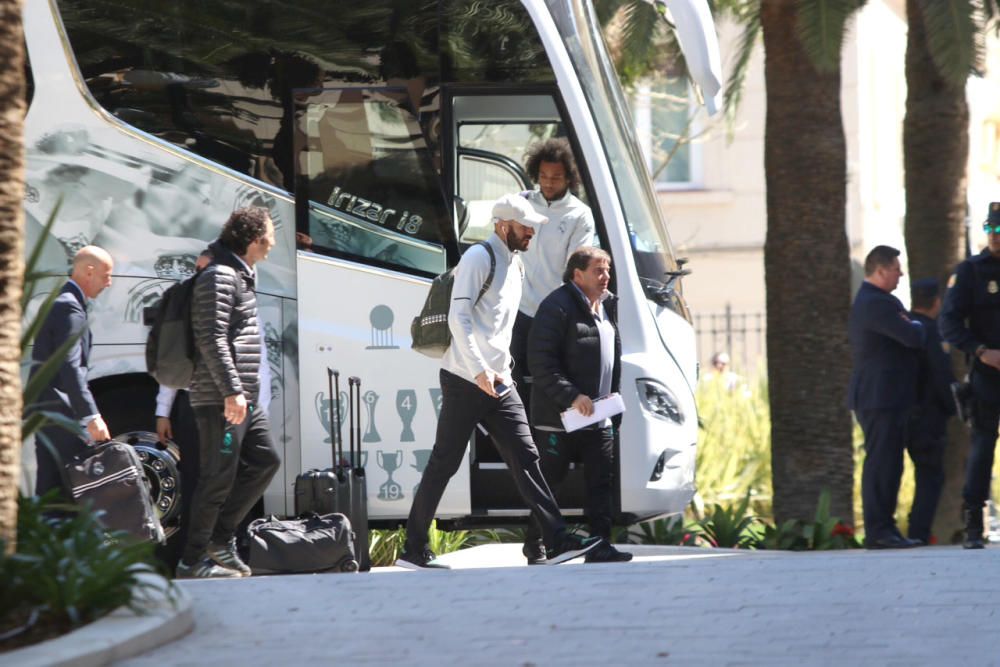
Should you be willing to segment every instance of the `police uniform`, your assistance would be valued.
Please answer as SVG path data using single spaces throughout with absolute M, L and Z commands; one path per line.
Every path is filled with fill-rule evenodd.
M 960 263 L 950 281 L 939 320 L 940 332 L 945 341 L 966 353 L 972 361 L 970 376 L 973 396 L 972 441 L 963 490 L 963 514 L 966 530 L 965 548 L 983 548 L 982 509 L 990 494 L 990 480 L 1000 417 L 1000 371 L 983 363 L 979 357 L 987 350 L 1000 349 L 1000 258 L 991 254 L 988 248 Z M 993 202 L 986 223 L 998 231 L 990 231 L 991 235 L 1000 234 L 1000 202 Z

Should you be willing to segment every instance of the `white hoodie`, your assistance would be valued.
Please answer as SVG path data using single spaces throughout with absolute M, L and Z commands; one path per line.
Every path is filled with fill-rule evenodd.
M 595 225 L 591 209 L 568 191 L 563 198 L 549 203 L 538 189 L 523 194 L 531 203 L 537 212 L 547 217 L 550 222 L 537 228 L 528 251 L 520 255 L 526 271 L 519 310 L 529 317 L 534 317 L 542 300 L 563 283 L 562 277 L 568 260 L 574 251 L 583 246 L 593 245 L 595 237 Z

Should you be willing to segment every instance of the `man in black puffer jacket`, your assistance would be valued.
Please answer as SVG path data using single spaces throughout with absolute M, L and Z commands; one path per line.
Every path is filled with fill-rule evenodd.
M 192 497 L 187 541 L 177 571 L 177 578 L 247 577 L 251 570 L 237 555 L 234 535 L 238 524 L 257 502 L 281 463 L 272 440 L 266 411 L 258 407 L 261 353 L 255 287 L 255 264 L 266 259 L 275 242 L 274 227 L 266 208 L 250 207 L 235 211 L 224 225 L 220 238 L 209 246 L 215 260 L 196 279 L 192 305 L 192 320 L 197 350 L 194 378 L 190 390 L 190 401 L 197 423 L 200 445 L 200 474 Z
M 528 365 L 535 385 L 531 396 L 531 420 L 545 478 L 555 492 L 566 475 L 571 462 L 578 460 L 584 465 L 587 492 L 586 511 L 592 535 L 604 538 L 601 545 L 587 554 L 586 562 L 629 561 L 633 555 L 617 551 L 610 542 L 613 513 L 614 445 L 613 429 L 620 423 L 620 416 L 591 426 L 567 433 L 560 418 L 562 412 L 573 407 L 585 416 L 593 414 L 593 400 L 619 390 L 621 369 L 621 345 L 617 324 L 616 298 L 607 290 L 610 277 L 610 255 L 601 249 L 587 246 L 577 250 L 570 256 L 563 277 L 564 284 L 547 296 L 538 307 L 528 339 Z M 530 565 L 544 562 L 545 552 L 539 538 L 538 525 L 533 519 L 527 531 L 524 553 Z

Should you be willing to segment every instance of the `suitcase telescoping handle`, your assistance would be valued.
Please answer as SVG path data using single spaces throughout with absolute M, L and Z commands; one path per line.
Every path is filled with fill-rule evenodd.
M 361 418 L 360 414 L 361 406 L 361 391 L 360 393 L 361 382 L 360 378 L 356 376 L 349 377 L 350 394 L 349 449 L 349 453 L 351 460 L 351 466 L 356 470 L 360 469 L 361 461 L 361 435 L 360 426 Z
M 341 418 L 339 412 L 339 371 L 328 368 L 328 378 L 330 397 L 330 421 L 332 460 L 334 468 L 340 465 L 343 458 L 343 449 L 341 425 Z

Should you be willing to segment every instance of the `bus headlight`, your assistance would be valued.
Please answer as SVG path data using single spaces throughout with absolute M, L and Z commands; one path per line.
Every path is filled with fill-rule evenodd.
M 642 378 L 637 380 L 637 388 L 641 405 L 643 409 L 657 418 L 674 422 L 681 425 L 684 421 L 684 416 L 678 401 L 671 391 L 660 382 L 650 379 Z

